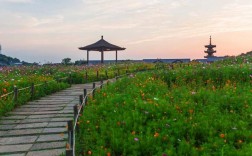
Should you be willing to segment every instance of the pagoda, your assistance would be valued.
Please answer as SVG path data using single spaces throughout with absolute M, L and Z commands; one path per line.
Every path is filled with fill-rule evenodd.
M 205 51 L 203 51 L 209 55 L 205 56 L 205 58 L 207 58 L 216 57 L 212 54 L 217 52 L 212 48 L 214 48 L 216 47 L 216 45 L 212 45 L 211 40 L 211 35 L 210 38 L 210 44 L 209 45 L 205 45 L 205 49 L 206 48 L 208 49 Z

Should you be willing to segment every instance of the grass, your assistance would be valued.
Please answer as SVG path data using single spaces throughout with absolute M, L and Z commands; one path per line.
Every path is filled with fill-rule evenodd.
M 51 66 L 31 66 L 11 67 L 7 67 L 1 68 L 0 75 L 0 94 L 1 96 L 13 91 L 15 86 L 19 89 L 29 87 L 25 90 L 19 91 L 18 98 L 17 102 L 14 99 L 14 95 L 13 93 L 5 97 L 0 97 L 0 117 L 4 115 L 18 106 L 25 104 L 27 101 L 37 99 L 44 96 L 66 88 L 70 87 L 69 83 L 73 83 L 75 84 L 92 82 L 100 80 L 114 77 L 117 75 L 121 75 L 127 72 L 132 72 L 144 70 L 153 69 L 154 68 L 153 64 L 136 63 L 132 63 L 128 62 L 130 63 L 118 64 L 105 65 L 87 66 L 67 66 L 63 65 Z M 33 97 L 31 97 L 31 90 L 30 88 L 32 84 L 38 85 L 39 84 L 43 84 L 40 86 L 35 86 L 35 93 Z
M 89 101 L 79 122 L 80 127 L 80 131 L 77 135 L 77 151 L 78 155 L 171 155 L 248 155 L 252 154 L 252 134 L 251 130 L 252 126 L 252 100 L 251 64 L 231 64 L 222 62 L 218 64 L 206 65 L 192 63 L 188 65 L 184 65 L 180 68 L 160 70 L 134 75 L 120 80 L 98 91 L 94 99 L 89 96 Z

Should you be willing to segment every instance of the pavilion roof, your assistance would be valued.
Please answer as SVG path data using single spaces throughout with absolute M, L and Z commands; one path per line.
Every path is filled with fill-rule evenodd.
M 92 44 L 82 47 L 78 48 L 81 50 L 96 51 L 109 51 L 124 50 L 127 48 L 120 47 L 112 44 L 103 39 L 103 36 L 100 37 L 102 38 L 98 41 Z

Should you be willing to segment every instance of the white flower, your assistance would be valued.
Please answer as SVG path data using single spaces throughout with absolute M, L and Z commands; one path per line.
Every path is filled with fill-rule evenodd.
M 237 130 L 237 128 L 235 127 L 231 128 L 234 130 Z

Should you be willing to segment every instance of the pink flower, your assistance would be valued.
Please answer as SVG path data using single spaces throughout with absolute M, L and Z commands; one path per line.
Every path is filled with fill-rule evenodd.
M 139 139 L 138 138 L 134 138 L 135 141 L 139 141 Z
M 197 93 L 193 91 L 193 92 L 190 93 L 193 95 L 195 95 Z

